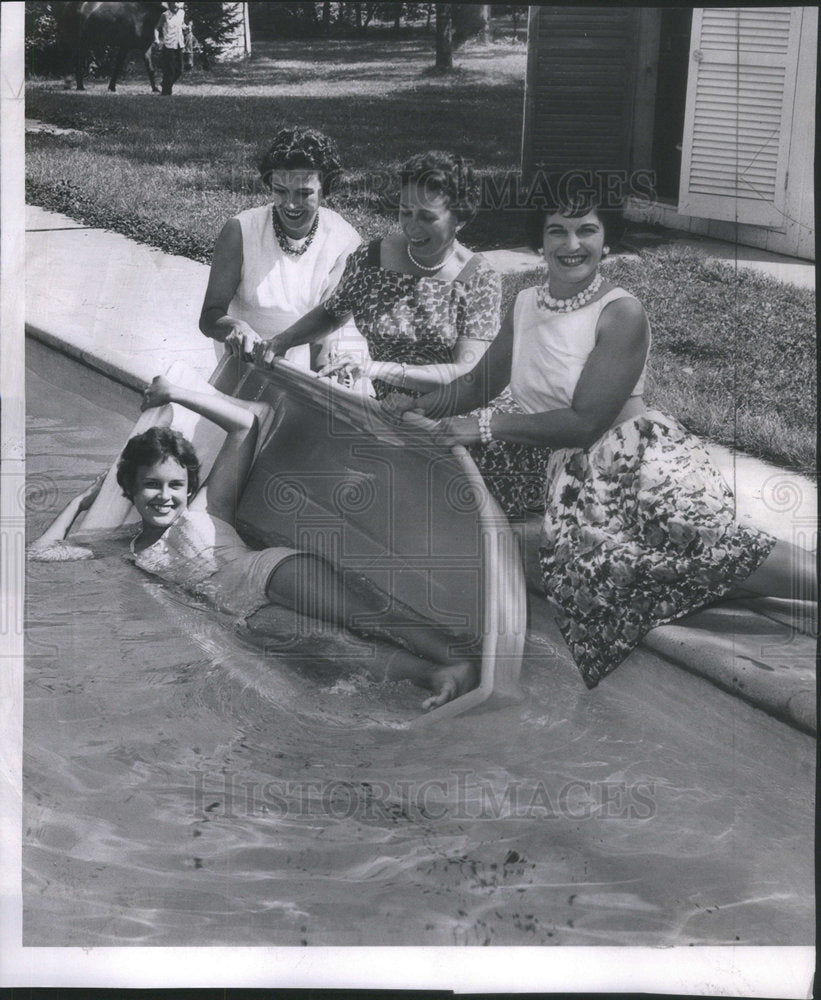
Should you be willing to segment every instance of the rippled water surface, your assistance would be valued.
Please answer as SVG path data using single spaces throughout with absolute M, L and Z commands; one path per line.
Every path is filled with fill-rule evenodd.
M 147 578 L 114 554 L 91 562 L 28 565 L 25 723 L 24 936 L 25 945 L 411 945 L 686 944 L 693 943 L 810 944 L 814 930 L 812 835 L 815 743 L 811 738 L 648 653 L 638 653 L 595 691 L 588 692 L 548 634 L 532 633 L 524 669 L 525 702 L 494 713 L 464 717 L 422 732 L 407 728 L 422 694 L 408 685 L 377 685 L 349 659 L 318 662 L 308 643 L 288 657 L 268 655 L 219 618 Z M 137 397 L 34 344 L 29 349 L 28 404 L 29 529 L 34 534 L 112 458 L 137 416 Z

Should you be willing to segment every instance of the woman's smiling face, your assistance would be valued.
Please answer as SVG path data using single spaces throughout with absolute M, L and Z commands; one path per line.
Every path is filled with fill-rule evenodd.
M 544 257 L 548 267 L 551 293 L 562 298 L 584 289 L 594 278 L 603 255 L 603 249 L 605 237 L 604 226 L 594 210 L 574 219 L 558 213 L 547 216 L 543 230 L 543 245 Z
M 318 172 L 306 170 L 282 170 L 272 172 L 268 179 L 273 196 L 273 202 L 280 222 L 287 235 L 294 239 L 301 239 L 309 234 L 320 205 L 322 194 L 321 178 Z
M 444 195 L 425 190 L 424 185 L 409 184 L 402 187 L 399 211 L 399 221 L 414 257 L 424 264 L 431 266 L 439 262 L 451 249 L 459 227 L 459 219 L 450 207 L 448 198 Z
M 188 470 L 174 458 L 170 456 L 162 461 L 149 466 L 139 466 L 136 471 L 132 501 L 142 520 L 144 527 L 163 531 L 172 525 L 188 507 Z

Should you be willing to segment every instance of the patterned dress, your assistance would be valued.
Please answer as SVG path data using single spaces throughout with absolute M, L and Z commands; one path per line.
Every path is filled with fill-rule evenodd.
M 723 597 L 760 566 L 776 542 L 770 535 L 735 522 L 733 495 L 700 441 L 671 417 L 652 409 L 615 425 L 588 449 L 566 448 L 551 452 L 545 478 L 546 508 L 539 550 L 546 596 L 558 608 L 558 624 L 588 688 L 612 671 L 652 628 L 686 616 Z M 540 308 L 533 288 L 519 294 L 514 309 L 514 342 L 511 390 L 525 412 L 539 412 L 569 405 L 584 362 L 595 344 L 596 325 L 604 305 L 629 293 L 615 288 L 597 301 L 571 313 L 552 313 Z M 544 382 L 544 398 L 539 400 L 538 372 Z
M 472 257 L 456 280 L 448 281 L 434 277 L 409 275 L 380 267 L 380 240 L 356 249 L 348 258 L 343 276 L 334 293 L 323 303 L 327 311 L 337 319 L 352 312 L 357 328 L 366 339 L 372 360 L 421 365 L 453 363 L 455 344 L 461 340 L 493 341 L 498 331 L 501 302 L 501 279 L 479 254 Z M 508 517 L 519 516 L 528 508 L 543 509 L 541 497 L 547 450 L 524 445 L 499 442 L 488 447 L 474 446 L 470 451 L 488 487 Z M 520 411 L 507 390 L 490 405 L 501 412 Z M 420 395 L 377 380 L 373 380 L 376 396 L 380 399 L 392 392 Z

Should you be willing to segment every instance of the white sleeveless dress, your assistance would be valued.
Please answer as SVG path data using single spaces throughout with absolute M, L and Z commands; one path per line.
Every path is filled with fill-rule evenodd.
M 240 283 L 228 308 L 228 315 L 246 322 L 264 339 L 269 339 L 284 330 L 331 295 L 340 281 L 348 255 L 360 244 L 359 234 L 339 214 L 323 206 L 319 207 L 317 231 L 309 247 L 301 256 L 288 255 L 280 247 L 274 232 L 270 204 L 245 211 L 236 216 L 242 232 L 243 261 Z M 363 342 L 351 321 L 327 338 L 326 350 L 331 341 L 345 349 L 354 348 Z M 305 368 L 310 368 L 310 344 L 291 348 L 285 355 L 288 360 Z
M 674 419 L 658 411 L 650 410 L 613 426 L 588 449 L 567 448 L 551 451 L 545 475 L 545 514 L 539 553 L 546 595 L 558 610 L 558 624 L 586 684 L 591 688 L 622 661 L 650 629 L 688 615 L 726 595 L 763 563 L 775 541 L 770 535 L 736 523 L 733 495 L 702 444 Z M 630 294 L 617 287 L 595 302 L 569 313 L 553 313 L 538 306 L 535 288 L 522 291 L 515 302 L 511 392 L 525 413 L 569 407 L 583 366 L 595 346 L 598 318 L 609 303 Z M 641 373 L 632 394 L 641 395 L 647 369 Z

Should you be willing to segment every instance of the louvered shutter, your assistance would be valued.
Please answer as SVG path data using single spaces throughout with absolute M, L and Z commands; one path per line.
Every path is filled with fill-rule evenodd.
M 530 6 L 529 39 L 522 166 L 526 178 L 538 170 L 550 172 L 597 169 L 626 171 L 629 167 L 632 127 L 634 80 L 639 14 L 638 8 L 603 5 L 594 7 L 574 6 Z
M 761 7 L 757 8 L 707 8 L 694 10 L 678 212 L 688 215 L 778 228 L 784 225 L 786 179 L 802 13 L 802 7 Z

